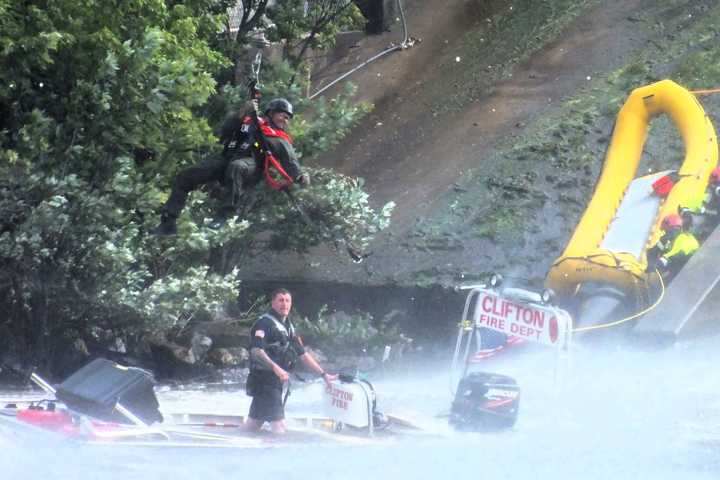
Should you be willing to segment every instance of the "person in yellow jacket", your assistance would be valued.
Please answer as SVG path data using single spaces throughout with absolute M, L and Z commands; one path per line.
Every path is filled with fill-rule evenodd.
M 720 166 L 714 169 L 709 178 L 709 183 L 705 200 L 704 205 L 705 206 L 704 213 L 708 216 L 713 227 L 720 223 Z
M 716 167 L 712 172 L 708 180 L 708 188 L 704 191 L 700 192 L 683 205 L 679 207 L 678 212 L 681 216 L 683 220 L 683 229 L 686 231 L 691 230 L 698 238 L 703 239 L 707 237 L 715 228 L 720 222 L 720 167 Z
M 664 277 L 671 277 L 679 271 L 693 253 L 699 249 L 699 243 L 696 237 L 691 233 L 684 229 L 683 218 L 678 214 L 669 214 L 663 220 L 661 227 L 664 233 L 657 245 L 652 248 L 648 253 L 648 263 L 649 269 L 658 268 Z M 651 260 L 656 257 L 655 261 Z

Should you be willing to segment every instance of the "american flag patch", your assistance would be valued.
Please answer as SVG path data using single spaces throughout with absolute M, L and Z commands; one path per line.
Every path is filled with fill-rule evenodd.
M 262 330 L 256 330 L 255 335 L 256 337 L 260 338 L 264 338 L 265 336 L 265 332 Z
M 476 363 L 488 358 L 492 357 L 511 347 L 519 345 L 523 343 L 523 341 L 521 338 L 513 336 L 508 336 L 505 344 L 493 348 L 481 349 L 477 350 L 474 355 L 469 358 L 468 361 L 470 363 Z

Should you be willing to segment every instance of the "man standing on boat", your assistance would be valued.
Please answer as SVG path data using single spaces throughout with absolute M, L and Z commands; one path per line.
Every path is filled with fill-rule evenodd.
M 292 296 L 288 290 L 282 288 L 273 292 L 270 310 L 259 318 L 250 330 L 251 342 L 250 347 L 250 371 L 247 381 L 247 394 L 253 397 L 245 426 L 249 430 L 259 430 L 265 422 L 269 422 L 274 433 L 285 433 L 283 386 L 289 379 L 289 371 L 296 359 L 300 359 L 307 368 L 316 373 L 329 385 L 338 376 L 327 374 L 310 353 L 305 351 L 301 338 L 297 336 L 288 316 L 292 306 Z

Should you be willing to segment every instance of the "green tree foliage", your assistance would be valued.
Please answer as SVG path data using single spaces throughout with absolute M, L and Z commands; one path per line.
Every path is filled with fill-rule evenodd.
M 12 330 L 26 355 L 25 361 L 47 366 L 52 360 L 53 339 L 73 331 L 81 335 L 92 327 L 128 330 L 180 326 L 199 315 L 208 315 L 236 295 L 239 281 L 235 265 L 259 243 L 254 234 L 286 228 L 305 242 L 286 245 L 298 250 L 333 238 L 325 230 L 312 232 L 294 219 L 284 196 L 258 189 L 269 200 L 249 209 L 247 217 L 215 231 L 202 227 L 205 218 L 212 216 L 215 204 L 208 192 L 196 192 L 179 222 L 180 236 L 168 240 L 151 237 L 146 234 L 157 221 L 157 211 L 167 196 L 172 176 L 180 169 L 218 151 L 211 126 L 241 97 L 243 88 L 216 84 L 216 80 L 233 62 L 214 48 L 226 19 L 227 0 L 31 0 L 23 2 L 0 0 L 0 212 L 0 325 Z M 361 232 L 328 210 L 328 232 L 340 231 L 361 241 L 386 223 L 389 211 L 373 212 L 357 182 L 323 171 L 313 188 L 302 194 L 342 213 L 343 217 L 361 219 Z M 331 145 L 361 112 L 338 100 L 349 116 L 344 120 L 340 113 L 321 113 L 316 121 L 300 121 L 298 135 L 322 146 Z M 324 138 L 320 133 L 323 121 L 337 121 L 341 128 Z M 299 98 L 300 86 L 290 86 L 284 91 Z M 313 146 L 300 140 L 304 152 L 312 154 Z
M 301 158 L 308 158 L 318 153 L 326 151 L 338 143 L 360 119 L 372 109 L 370 104 L 363 102 L 354 102 L 350 99 L 356 94 L 356 88 L 351 84 L 347 84 L 344 92 L 328 100 L 321 98 L 311 101 L 302 94 L 307 88 L 307 84 L 286 61 L 263 65 L 261 89 L 264 96 L 260 106 L 262 110 L 266 102 L 273 98 L 284 97 L 292 102 L 297 113 L 290 126 L 294 147 Z M 221 88 L 222 94 L 215 97 L 208 105 L 206 114 L 218 126 L 226 112 L 240 109 L 248 99 L 248 91 L 246 85 L 236 85 L 226 84 Z
M 269 16 L 274 23 L 268 32 L 268 39 L 284 42 L 286 59 L 295 67 L 299 67 L 309 49 L 317 49 L 322 50 L 332 46 L 339 31 L 355 28 L 362 28 L 364 21 L 360 11 L 351 0 L 284 0 L 268 11 Z
M 349 355 L 367 354 L 378 356 L 383 350 L 386 345 L 392 346 L 400 344 L 407 344 L 412 341 L 400 331 L 397 325 L 392 324 L 387 318 L 377 320 L 367 313 L 357 313 L 349 315 L 343 313 L 329 314 L 325 305 L 318 313 L 315 319 L 301 317 L 294 319 L 294 324 L 305 340 L 307 344 L 321 349 L 326 353 L 332 355 Z
M 215 92 L 214 74 L 226 61 L 198 35 L 217 21 L 200 1 L 196 10 L 184 4 L 169 6 L 159 0 L 10 2 L 1 0 L 0 11 L 0 207 L 4 213 L 0 229 L 0 298 L 4 309 L 3 322 L 11 323 L 28 353 L 27 361 L 48 362 L 51 339 L 70 329 L 81 331 L 90 324 L 130 323 L 150 318 L 162 322 L 182 319 L 213 306 L 233 292 L 236 280 L 230 275 L 221 278 L 200 267 L 202 256 L 191 238 L 169 249 L 146 237 L 147 212 L 156 208 L 162 197 L 153 180 L 168 165 L 190 155 L 190 150 L 214 140 L 207 123 L 192 112 Z M 152 145 L 158 160 L 138 168 L 133 154 Z M 178 282 L 193 286 L 184 291 L 182 301 L 167 301 Z M 171 285 L 158 294 L 158 285 Z
M 349 99 L 356 91 L 352 85 L 346 86 L 346 91 L 329 100 L 310 101 L 301 95 L 306 86 L 286 61 L 263 66 L 261 87 L 263 94 L 262 109 L 267 100 L 282 96 L 293 101 L 296 114 L 289 127 L 298 155 L 304 159 L 304 169 L 312 174 L 312 186 L 295 192 L 304 211 L 312 221 L 313 226 L 309 226 L 284 195 L 260 184 L 246 199 L 241 216 L 249 222 L 249 234 L 225 244 L 221 252 L 216 255 L 218 271 L 227 271 L 240 262 L 243 255 L 260 254 L 267 249 L 278 250 L 287 249 L 303 253 L 323 242 L 340 248 L 346 240 L 361 249 L 365 248 L 373 235 L 388 226 L 394 203 L 390 202 L 377 211 L 370 207 L 362 180 L 346 177 L 330 170 L 311 168 L 309 158 L 336 145 L 371 107 L 365 103 L 352 103 Z M 249 98 L 246 86 L 224 85 L 221 94 L 215 97 L 208 107 L 208 116 L 220 121 L 219 113 L 236 110 Z
M 250 32 L 263 25 L 261 21 L 266 11 L 268 0 L 231 0 L 232 5 L 228 5 L 228 8 L 234 7 L 233 15 L 236 25 L 232 25 L 228 22 L 226 30 L 227 37 L 232 41 L 242 45 L 247 41 L 247 37 Z

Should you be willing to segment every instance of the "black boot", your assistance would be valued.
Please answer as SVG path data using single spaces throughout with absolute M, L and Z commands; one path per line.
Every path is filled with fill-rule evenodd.
M 176 235 L 177 233 L 176 218 L 163 213 L 161 216 L 161 221 L 159 225 L 150 231 L 150 235 L 163 236 L 169 236 Z
M 233 215 L 235 211 L 233 207 L 223 207 L 218 211 L 214 217 L 207 226 L 211 229 L 218 230 L 222 228 Z
M 215 216 L 210 222 L 207 226 L 211 229 L 214 230 L 218 230 L 222 228 L 227 222 L 227 218 L 222 216 Z

